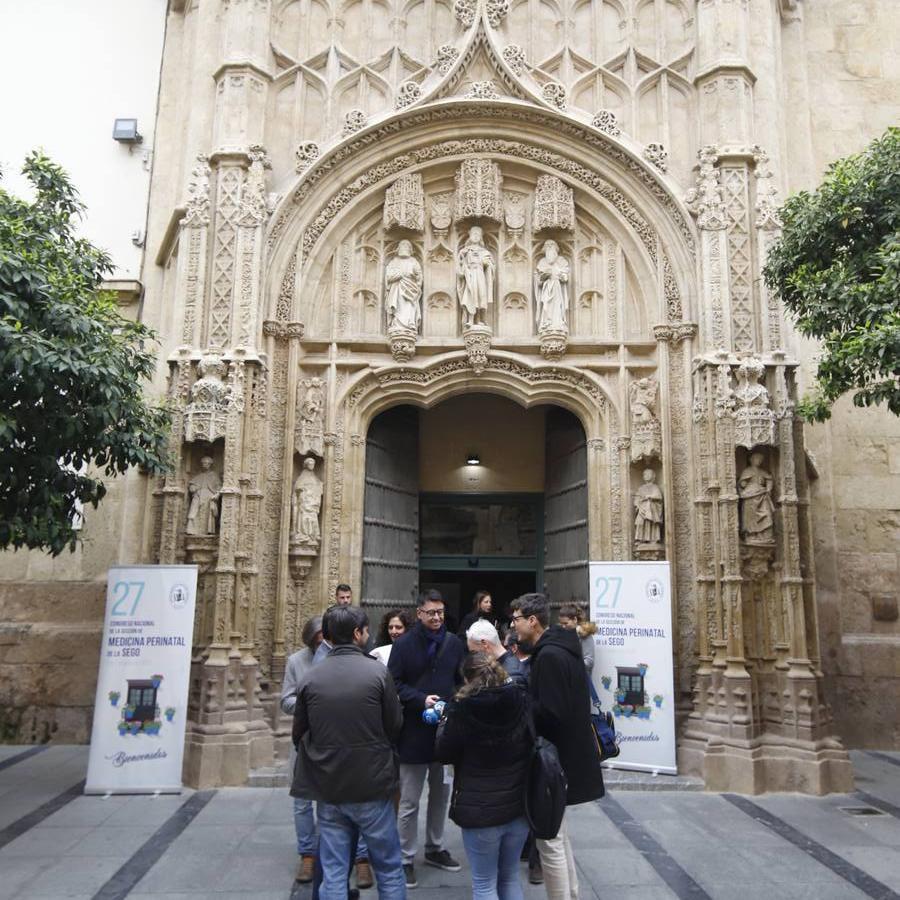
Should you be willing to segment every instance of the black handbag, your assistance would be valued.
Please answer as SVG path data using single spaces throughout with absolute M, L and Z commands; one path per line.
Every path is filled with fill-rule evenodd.
M 535 837 L 540 839 L 549 840 L 557 837 L 566 808 L 567 779 L 560 762 L 555 745 L 541 737 L 537 736 L 530 713 L 528 713 L 528 724 L 533 743 L 533 752 L 525 785 L 524 808 L 525 816 Z
M 592 725 L 598 745 L 601 761 L 619 756 L 620 750 L 616 736 L 613 715 L 608 712 L 604 713 L 600 700 L 589 673 L 587 677 L 590 692 L 592 708 L 591 719 Z

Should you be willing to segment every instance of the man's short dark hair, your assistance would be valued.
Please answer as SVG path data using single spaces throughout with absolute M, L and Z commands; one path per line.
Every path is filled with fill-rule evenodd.
M 329 642 L 334 646 L 352 644 L 354 640 L 354 633 L 358 628 L 361 632 L 369 624 L 367 614 L 358 607 L 333 605 L 327 609 L 323 617 L 323 633 L 327 633 Z
M 338 584 L 335 590 L 335 596 L 341 592 L 348 592 L 352 594 L 352 588 L 347 584 L 342 583 Z
M 431 589 L 421 593 L 419 597 L 417 606 L 420 608 L 424 607 L 427 602 L 436 602 L 444 604 L 444 600 L 440 592 L 436 589 Z
M 525 593 L 511 603 L 512 609 L 521 615 L 526 618 L 533 616 L 537 619 L 540 625 L 544 628 L 548 628 L 550 619 L 549 610 L 549 603 L 546 596 L 541 593 Z

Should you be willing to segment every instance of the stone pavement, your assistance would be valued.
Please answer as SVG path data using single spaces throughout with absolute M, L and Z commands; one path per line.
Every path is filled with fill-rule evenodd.
M 853 752 L 858 792 L 819 798 L 796 795 L 734 796 L 692 791 L 613 789 L 603 801 L 571 809 L 570 833 L 579 865 L 582 900 L 741 900 L 760 897 L 788 900 L 900 899 L 900 753 Z M 255 900 L 307 900 L 310 890 L 293 885 L 295 865 L 290 799 L 283 788 L 238 788 L 160 796 L 84 797 L 81 792 L 87 760 L 87 747 L 55 746 L 33 748 L 0 746 L 0 900 L 35 898 L 209 900 L 251 897 Z M 419 864 L 419 887 L 410 894 L 413 900 L 453 900 L 471 898 L 468 867 L 453 875 Z M 448 825 L 448 849 L 464 861 L 459 829 Z M 544 888 L 525 885 L 526 900 L 544 900 Z M 367 891 L 362 900 L 376 900 L 376 891 Z

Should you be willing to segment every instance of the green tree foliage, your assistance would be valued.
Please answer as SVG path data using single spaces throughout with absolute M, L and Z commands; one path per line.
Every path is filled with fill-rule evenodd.
M 892 127 L 863 152 L 832 163 L 821 186 L 813 193 L 802 192 L 788 199 L 781 211 L 785 230 L 770 252 L 764 274 L 769 288 L 780 296 L 801 333 L 822 341 L 822 354 L 818 364 L 816 393 L 803 401 L 798 410 L 809 422 L 829 419 L 833 402 L 845 392 L 853 391 L 853 404 L 863 407 L 885 403 L 891 412 L 900 416 L 900 128 Z
M 77 545 L 78 531 L 71 526 L 79 503 L 96 507 L 107 491 L 99 476 L 113 477 L 136 465 L 154 473 L 166 470 L 168 412 L 146 401 L 141 383 L 152 375 L 155 356 L 147 347 L 153 336 L 149 328 L 122 318 L 112 295 L 100 291 L 101 279 L 113 269 L 108 255 L 74 234 L 84 208 L 65 172 L 39 152 L 28 157 L 22 170 L 35 188 L 33 203 L 0 189 L 0 548 L 41 548 L 56 555 Z

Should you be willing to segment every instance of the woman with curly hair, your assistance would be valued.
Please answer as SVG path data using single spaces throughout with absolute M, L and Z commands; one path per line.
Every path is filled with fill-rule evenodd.
M 389 610 L 383 617 L 378 634 L 378 644 L 371 653 L 387 666 L 393 642 L 407 632 L 414 622 L 407 610 L 399 609 Z
M 454 764 L 454 781 L 449 816 L 462 830 L 463 842 L 472 873 L 474 900 L 523 900 L 523 891 L 518 872 L 520 856 L 529 828 L 524 815 L 525 788 L 533 749 L 533 739 L 527 723 L 531 714 L 527 692 L 509 680 L 505 671 L 491 656 L 480 652 L 467 655 L 462 666 L 463 686 L 447 707 L 437 735 L 434 756 L 439 762 Z

